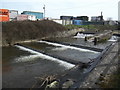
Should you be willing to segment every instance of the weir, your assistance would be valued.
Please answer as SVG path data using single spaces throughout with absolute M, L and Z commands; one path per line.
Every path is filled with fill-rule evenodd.
M 88 51 L 95 52 L 102 52 L 104 50 L 102 49 L 97 48 L 93 47 L 90 47 L 81 45 L 75 44 L 66 43 L 55 41 L 50 40 L 42 39 L 42 42 L 46 42 L 45 41 L 52 43 L 55 43 L 63 45 L 71 46 L 79 49 L 81 48 L 82 49 L 87 49 L 87 51 L 90 50 Z
M 31 52 L 35 54 L 40 54 L 40 53 L 44 55 L 44 57 L 48 56 L 52 58 L 57 59 L 60 61 L 61 61 L 75 65 L 79 65 L 77 64 L 81 65 L 85 65 L 86 64 L 87 66 L 87 63 L 85 63 L 78 61 L 73 60 L 69 58 L 62 57 L 57 55 L 51 55 L 53 54 L 43 52 L 43 51 L 32 48 L 19 44 L 18 43 L 17 47 L 21 48 L 21 47 L 25 49 L 27 49 L 27 52 L 29 48 L 29 51 L 33 51 Z
M 69 49 L 67 48 L 76 50 L 81 51 L 89 52 L 98 53 L 95 51 L 85 49 L 72 46 L 68 45 L 65 45 L 57 43 L 50 42 L 44 41 L 38 41 L 41 43 L 45 43 L 50 45 L 59 46 L 67 49 Z
M 95 63 L 94 61 L 88 69 L 87 67 L 87 70 L 82 74 L 80 79 L 73 85 L 71 86 L 70 90 L 72 90 L 72 88 L 76 88 L 74 87 L 79 88 L 80 87 L 82 82 L 85 81 L 85 80 L 89 74 L 96 66 L 100 61 L 106 57 L 106 56 L 112 49 L 115 45 L 115 43 L 112 43 L 112 44 L 105 48 L 101 54 L 96 58 Z
M 109 39 L 113 34 L 114 33 L 110 30 L 105 30 L 104 32 L 96 34 L 93 36 L 87 36 L 85 37 L 85 41 L 86 41 L 90 40 L 94 42 L 94 46 L 95 45 L 99 42 L 101 42 Z
M 30 48 L 26 46 L 20 45 L 21 44 L 17 45 L 19 44 L 15 45 L 16 46 L 20 48 L 22 48 L 22 50 L 25 49 L 23 50 L 27 49 L 25 50 L 33 53 L 36 54 L 42 54 L 42 57 L 43 55 L 45 59 L 45 56 L 47 60 L 49 58 L 50 59 L 54 59 L 55 60 L 56 59 L 60 61 L 66 62 L 67 63 L 76 65 L 77 64 L 83 64 L 80 62 L 70 60 L 69 62 L 69 59 L 61 57 L 60 57 L 56 55 L 55 56 L 44 52 L 42 51 L 31 48 Z

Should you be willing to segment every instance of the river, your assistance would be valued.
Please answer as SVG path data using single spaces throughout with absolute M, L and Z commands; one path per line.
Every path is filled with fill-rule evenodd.
M 88 63 L 90 60 L 95 58 L 100 55 L 100 52 L 92 51 L 93 50 L 84 49 L 66 45 L 51 42 L 43 41 L 36 41 L 38 42 L 34 42 L 26 43 L 22 44 L 22 46 L 18 45 L 16 45 L 8 47 L 2 47 L 2 76 L 2 87 L 5 88 L 31 88 L 34 84 L 36 81 L 35 77 L 41 77 L 51 75 L 64 73 L 66 71 L 64 70 L 68 70 L 71 68 L 75 66 L 75 64 L 69 62 L 78 62 Z M 83 38 L 77 37 L 70 37 L 68 38 L 54 38 L 49 39 L 51 40 L 68 43 L 73 44 L 79 44 L 81 45 L 94 47 L 104 49 L 114 41 L 115 41 L 115 37 L 113 37 L 108 41 L 98 45 L 94 46 L 92 42 L 85 42 Z M 62 59 L 68 60 L 66 61 L 60 59 Z

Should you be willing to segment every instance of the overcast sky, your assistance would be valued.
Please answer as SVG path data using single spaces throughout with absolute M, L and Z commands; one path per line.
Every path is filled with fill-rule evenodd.
M 36 11 L 43 12 L 43 7 L 45 3 L 46 9 L 46 17 L 59 18 L 60 18 L 61 15 L 76 16 L 81 16 L 86 15 L 84 16 L 89 16 L 90 19 L 92 15 L 93 16 L 97 16 L 100 15 L 100 14 L 102 10 L 103 14 L 105 20 L 110 17 L 114 20 L 118 20 L 118 1 L 120 0 L 0 0 L 1 3 L 0 8 L 8 9 L 13 10 L 18 10 L 20 14 L 23 11 Z

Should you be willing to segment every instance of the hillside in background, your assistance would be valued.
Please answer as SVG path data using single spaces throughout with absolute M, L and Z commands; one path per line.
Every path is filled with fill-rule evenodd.
M 46 37 L 50 37 L 49 36 L 51 37 L 55 35 L 55 34 L 59 32 L 66 31 L 67 29 L 63 26 L 52 21 L 47 20 L 43 20 L 41 21 L 22 21 L 6 22 L 2 23 L 2 40 L 3 46 L 6 44 L 13 44 L 20 41 L 30 40 L 39 39 Z

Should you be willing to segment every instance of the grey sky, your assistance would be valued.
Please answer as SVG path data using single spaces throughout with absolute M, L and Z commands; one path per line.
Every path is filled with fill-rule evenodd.
M 115 20 L 118 20 L 118 1 L 120 0 L 18 0 L 20 1 L 16 0 L 4 0 L 0 1 L 1 2 L 2 2 L 0 6 L 0 8 L 10 9 L 14 10 L 18 10 L 20 14 L 23 11 L 38 11 L 43 12 L 43 7 L 45 3 L 46 7 L 46 17 L 58 18 L 62 15 L 76 16 L 80 16 L 85 15 L 90 17 L 92 16 L 96 16 L 100 15 L 101 10 L 103 13 L 104 19 L 106 19 L 110 17 L 111 17 Z

